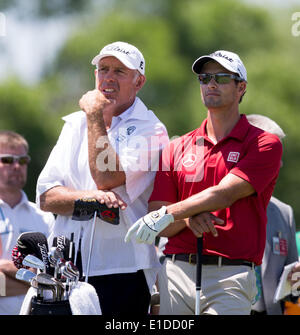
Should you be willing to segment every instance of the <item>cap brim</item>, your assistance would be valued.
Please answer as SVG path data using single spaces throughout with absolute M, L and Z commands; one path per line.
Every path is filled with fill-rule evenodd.
M 202 69 L 203 65 L 209 61 L 214 60 L 228 70 L 239 75 L 240 74 L 227 63 L 221 59 L 217 58 L 217 59 L 211 56 L 201 56 L 193 63 L 192 67 L 192 71 L 197 74 L 200 74 Z
M 125 57 L 122 57 L 122 56 L 119 52 L 115 53 L 112 50 L 112 52 L 104 54 L 99 54 L 93 58 L 92 62 L 91 62 L 92 64 L 97 66 L 99 62 L 102 58 L 109 57 L 114 57 L 118 59 L 120 61 L 128 68 L 133 70 L 137 69 L 129 62 L 128 61 Z

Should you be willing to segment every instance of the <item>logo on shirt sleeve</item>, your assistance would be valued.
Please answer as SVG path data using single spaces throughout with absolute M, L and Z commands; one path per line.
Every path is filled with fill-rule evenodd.
M 227 161 L 237 163 L 239 159 L 240 153 L 238 152 L 230 152 L 228 156 Z

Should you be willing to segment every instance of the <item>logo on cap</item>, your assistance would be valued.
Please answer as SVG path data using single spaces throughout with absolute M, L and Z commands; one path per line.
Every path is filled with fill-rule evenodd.
M 127 55 L 131 54 L 130 53 L 130 51 L 125 51 L 127 50 L 123 49 L 118 46 L 109 46 L 105 49 L 108 51 L 113 51 L 111 50 L 121 52 Z
M 233 59 L 224 54 L 220 53 L 222 52 L 218 52 L 216 53 L 212 53 L 211 56 L 221 57 L 226 59 L 227 61 L 232 62 L 233 62 Z

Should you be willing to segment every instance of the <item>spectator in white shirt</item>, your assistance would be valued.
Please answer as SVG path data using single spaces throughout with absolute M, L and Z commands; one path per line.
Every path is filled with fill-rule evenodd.
M 12 260 L 12 250 L 15 246 L 18 238 L 21 233 L 29 231 L 38 231 L 44 233 L 47 238 L 54 223 L 54 216 L 50 213 L 42 212 L 34 203 L 30 202 L 22 189 L 25 186 L 27 178 L 27 169 L 30 158 L 28 154 L 28 143 L 24 137 L 14 132 L 4 130 L 0 132 L 0 241 L 0 274 L 1 278 L 0 299 L 0 315 L 15 315 L 19 313 L 25 294 L 29 288 L 27 284 L 16 279 L 15 277 L 17 270 Z

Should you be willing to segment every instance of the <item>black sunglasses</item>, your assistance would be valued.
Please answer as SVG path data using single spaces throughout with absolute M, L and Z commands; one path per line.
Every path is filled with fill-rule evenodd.
M 25 165 L 29 164 L 30 160 L 31 160 L 29 155 L 19 155 L 21 156 L 16 155 L 0 154 L 0 160 L 2 164 L 6 164 L 11 165 L 18 161 L 19 165 Z
M 225 73 L 220 73 L 216 74 L 199 74 L 198 76 L 198 80 L 199 80 L 201 85 L 205 84 L 206 85 L 210 82 L 212 78 L 219 84 L 228 84 L 233 79 L 239 81 L 243 81 L 243 79 L 236 75 Z

